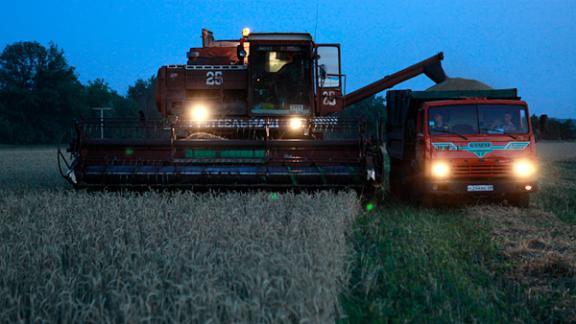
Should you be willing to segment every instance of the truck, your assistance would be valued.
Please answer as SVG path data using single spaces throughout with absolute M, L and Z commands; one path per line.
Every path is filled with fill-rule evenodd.
M 518 96 L 517 89 L 489 90 L 431 91 L 391 90 L 387 92 L 386 148 L 390 159 L 389 179 L 390 193 L 402 199 L 413 199 L 428 205 L 437 205 L 457 199 L 490 199 L 505 200 L 512 206 L 525 207 L 529 206 L 530 194 L 538 190 L 535 140 L 527 103 Z

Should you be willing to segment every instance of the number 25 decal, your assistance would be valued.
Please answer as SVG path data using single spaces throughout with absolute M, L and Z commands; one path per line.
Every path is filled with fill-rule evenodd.
M 211 85 L 209 86 L 216 85 L 222 85 L 223 83 L 223 75 L 222 71 L 210 71 L 206 73 L 206 85 Z
M 322 104 L 326 106 L 335 106 L 336 104 L 336 95 L 335 91 L 323 91 L 322 94 L 323 99 Z

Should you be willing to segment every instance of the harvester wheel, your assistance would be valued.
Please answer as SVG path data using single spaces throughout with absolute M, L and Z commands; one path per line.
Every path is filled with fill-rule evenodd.
M 363 199 L 368 201 L 381 201 L 383 197 L 383 195 L 382 188 L 373 184 L 368 184 L 363 188 L 362 193 Z
M 530 198 L 528 193 L 517 193 L 515 194 L 510 194 L 507 198 L 508 203 L 512 206 L 522 208 L 529 208 Z

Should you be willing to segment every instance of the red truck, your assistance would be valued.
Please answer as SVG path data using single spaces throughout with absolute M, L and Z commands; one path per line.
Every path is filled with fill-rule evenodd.
M 455 198 L 473 198 L 489 197 L 505 200 L 512 206 L 529 207 L 529 194 L 537 190 L 536 172 L 537 168 L 535 140 L 530 121 L 527 104 L 518 97 L 516 88 L 499 90 L 429 91 L 396 90 L 387 92 L 387 134 L 386 145 L 390 160 L 390 190 L 394 196 L 412 199 L 433 205 Z

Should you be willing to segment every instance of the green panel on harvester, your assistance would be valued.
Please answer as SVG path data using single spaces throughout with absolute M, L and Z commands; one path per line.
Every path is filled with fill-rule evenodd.
M 200 149 L 192 150 L 194 149 L 187 149 L 185 153 L 185 157 L 188 158 L 215 158 L 216 156 L 216 151 L 212 150 Z
M 222 158 L 235 159 L 235 158 L 242 159 L 265 158 L 265 150 L 224 150 L 220 151 L 204 149 L 187 149 L 185 152 L 185 157 L 192 159 Z
M 263 150 L 222 150 L 224 151 L 220 151 L 220 157 L 225 158 L 264 158 L 265 156 L 265 151 Z

